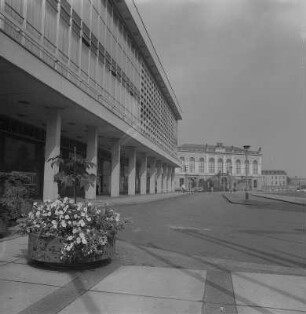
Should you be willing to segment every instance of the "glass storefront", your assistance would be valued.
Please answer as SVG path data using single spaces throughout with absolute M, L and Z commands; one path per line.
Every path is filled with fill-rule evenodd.
M 44 144 L 42 131 L 40 130 L 10 119 L 0 116 L 0 172 L 17 173 L 27 175 L 30 179 L 30 186 L 34 197 L 42 197 L 44 162 Z

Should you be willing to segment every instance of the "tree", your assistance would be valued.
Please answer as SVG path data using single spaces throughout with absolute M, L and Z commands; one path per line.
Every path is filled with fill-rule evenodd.
M 82 157 L 76 156 L 76 150 L 73 156 L 65 159 L 61 157 L 61 155 L 49 159 L 52 169 L 55 165 L 59 167 L 59 172 L 54 175 L 54 181 L 58 183 L 62 184 L 67 187 L 73 187 L 74 200 L 76 204 L 76 194 L 77 186 L 83 187 L 86 189 L 90 186 L 94 185 L 97 176 L 87 171 L 96 165 L 93 163 L 88 161 Z

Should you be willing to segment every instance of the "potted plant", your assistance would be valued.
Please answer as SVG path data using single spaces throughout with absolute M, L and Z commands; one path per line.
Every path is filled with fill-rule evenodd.
M 73 193 L 74 201 L 76 204 L 77 190 L 78 187 L 87 189 L 91 185 L 93 185 L 96 179 L 96 175 L 88 172 L 91 168 L 95 167 L 95 164 L 88 161 L 84 158 L 76 155 L 76 148 L 74 148 L 74 155 L 67 158 L 64 158 L 60 155 L 50 159 L 47 161 L 51 162 L 51 167 L 55 166 L 59 167 L 59 172 L 55 174 L 54 179 L 60 186 L 69 187 L 73 187 Z
M 40 204 L 34 203 L 32 209 L 25 220 L 21 221 L 18 229 L 19 233 L 29 235 L 28 248 L 28 256 L 30 260 L 65 265 L 78 265 L 98 261 L 110 258 L 114 255 L 116 234 L 123 229 L 125 224 L 128 220 L 120 218 L 120 215 L 112 208 L 106 205 L 101 207 L 97 207 L 87 202 L 74 203 L 74 201 L 68 198 L 52 201 L 47 201 Z

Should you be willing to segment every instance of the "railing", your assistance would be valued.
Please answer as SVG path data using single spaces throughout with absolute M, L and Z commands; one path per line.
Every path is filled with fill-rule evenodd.
M 36 39 L 28 30 L 22 26 L 22 21 L 17 22 L 8 14 L 6 12 L 0 11 L 0 31 L 4 33 L 23 46 L 27 50 L 40 59 L 54 70 L 67 79 L 99 103 L 128 124 L 131 128 L 129 134 L 136 132 L 138 132 L 148 139 L 168 154 L 177 160 L 177 154 L 174 152 L 163 143 L 159 141 L 154 134 L 149 134 L 150 132 L 145 127 L 144 122 L 134 115 L 124 106 L 120 103 L 107 91 L 97 83 L 92 86 L 64 62 L 53 52 L 49 50 Z M 45 40 L 44 45 L 48 46 Z

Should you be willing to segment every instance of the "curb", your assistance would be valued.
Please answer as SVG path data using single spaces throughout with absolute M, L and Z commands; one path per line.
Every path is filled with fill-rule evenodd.
M 147 198 L 134 199 L 128 200 L 128 198 L 123 200 L 118 199 L 110 200 L 112 199 L 103 200 L 93 201 L 94 204 L 104 204 L 106 203 L 112 206 L 127 205 L 132 205 L 139 204 L 148 203 L 165 200 L 168 199 L 179 197 L 186 195 L 188 194 L 181 193 L 177 193 L 179 194 L 173 194 L 166 196 L 158 198 Z
M 251 203 L 248 201 L 234 201 L 230 199 L 227 195 L 223 194 L 222 193 L 223 198 L 229 202 L 229 203 L 234 204 L 249 205 L 257 205 L 252 203 Z
M 271 196 L 259 195 L 251 194 L 252 196 L 260 198 L 264 198 L 278 201 L 289 203 L 302 206 L 306 206 L 306 204 L 305 204 L 298 202 L 297 202 L 290 200 L 283 199 L 279 198 L 275 198 Z

